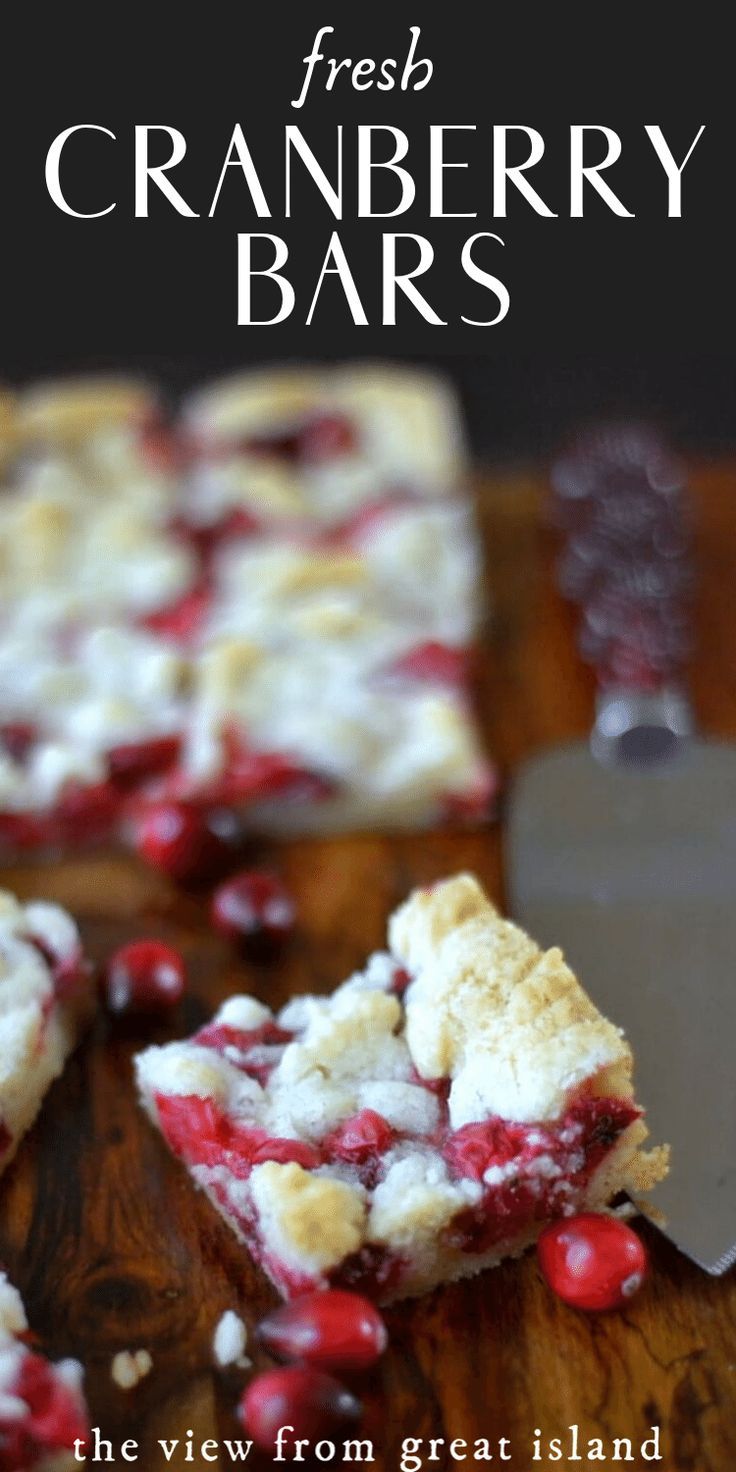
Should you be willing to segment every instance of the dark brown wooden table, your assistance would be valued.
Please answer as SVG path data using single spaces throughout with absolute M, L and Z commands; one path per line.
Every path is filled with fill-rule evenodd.
M 135 1104 L 129 1055 L 152 1034 L 125 1032 L 101 1018 L 48 1097 L 40 1119 L 1 1184 L 0 1255 L 24 1293 L 32 1325 L 50 1354 L 75 1354 L 85 1362 L 93 1416 L 123 1466 L 119 1442 L 130 1436 L 140 1441 L 139 1468 L 232 1466 L 226 1453 L 218 1464 L 185 1459 L 187 1430 L 199 1441 L 239 1434 L 231 1411 L 245 1377 L 212 1372 L 211 1333 L 225 1307 L 237 1308 L 251 1326 L 274 1299 L 270 1289 L 214 1212 L 167 1153 Z M 458 1467 L 441 1447 L 431 1463 L 426 1438 L 488 1438 L 498 1468 L 498 1437 L 509 1437 L 512 1472 L 549 1465 L 531 1458 L 536 1427 L 549 1439 L 578 1424 L 585 1458 L 587 1437 L 601 1437 L 610 1457 L 612 1437 L 633 1438 L 636 1469 L 659 1465 L 666 1472 L 730 1472 L 736 1465 L 736 1274 L 712 1281 L 644 1225 L 655 1269 L 647 1287 L 625 1313 L 595 1318 L 576 1314 L 555 1301 L 541 1280 L 533 1256 L 390 1311 L 391 1348 L 367 1389 L 366 1434 L 374 1436 L 378 1469 L 400 1469 L 402 1438 L 423 1437 L 423 1468 Z M 46 867 L 26 865 L 1 873 L 0 880 L 23 895 L 55 898 L 77 914 L 90 952 L 101 961 L 114 945 L 140 934 L 158 935 L 182 947 L 191 975 L 190 996 L 170 1035 L 184 1035 L 233 989 L 247 990 L 274 1004 L 294 992 L 331 989 L 383 941 L 386 915 L 413 885 L 470 867 L 502 902 L 502 823 L 487 831 L 407 837 L 365 836 L 288 843 L 257 853 L 278 863 L 299 903 L 300 931 L 282 965 L 269 971 L 240 964 L 208 929 L 205 898 L 181 894 L 128 856 L 87 857 Z M 516 467 L 478 477 L 494 613 L 478 698 L 490 747 L 506 774 L 532 749 L 587 730 L 592 713 L 593 682 L 574 654 L 571 615 L 551 589 L 550 540 L 540 513 L 544 484 L 540 473 Z M 697 610 L 698 657 L 690 684 L 703 728 L 736 738 L 736 463 L 693 467 L 701 582 Z M 149 1348 L 154 1370 L 132 1393 L 119 1390 L 110 1379 L 110 1360 L 119 1349 Z M 661 1462 L 647 1462 L 635 1449 L 655 1425 L 661 1426 Z M 179 1436 L 183 1441 L 168 1464 L 156 1440 Z

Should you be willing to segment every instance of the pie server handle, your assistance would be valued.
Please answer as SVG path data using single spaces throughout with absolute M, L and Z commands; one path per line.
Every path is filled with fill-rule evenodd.
M 605 425 L 580 436 L 552 468 L 553 516 L 565 539 L 556 574 L 561 592 L 579 606 L 578 646 L 584 659 L 593 667 L 597 680 L 596 716 L 590 742 L 594 754 L 601 762 L 646 765 L 671 755 L 694 735 L 694 722 L 682 675 L 691 649 L 690 600 L 694 579 L 690 517 L 682 468 L 657 431 L 640 424 Z

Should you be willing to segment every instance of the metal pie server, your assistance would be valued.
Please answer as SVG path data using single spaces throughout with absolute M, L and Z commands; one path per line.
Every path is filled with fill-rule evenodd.
M 696 736 L 688 700 L 677 675 L 685 654 L 687 590 L 691 569 L 684 527 L 684 493 L 662 446 L 641 431 L 613 431 L 588 441 L 556 468 L 558 503 L 569 538 L 561 569 L 562 586 L 582 605 L 581 644 L 600 675 L 597 713 L 590 741 L 568 745 L 533 758 L 521 771 L 512 793 L 507 834 L 507 873 L 511 911 L 543 945 L 559 944 L 598 1006 L 626 1031 L 635 1053 L 637 1096 L 645 1106 L 652 1140 L 671 1143 L 671 1172 L 651 1195 L 655 1218 L 679 1248 L 709 1273 L 722 1274 L 736 1259 L 736 746 Z

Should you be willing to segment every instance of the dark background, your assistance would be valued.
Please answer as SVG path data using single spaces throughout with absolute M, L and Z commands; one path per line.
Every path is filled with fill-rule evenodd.
M 176 392 L 211 374 L 266 359 L 381 355 L 443 362 L 461 385 L 475 444 L 482 452 L 510 454 L 544 451 L 578 421 L 610 413 L 642 413 L 659 419 L 685 444 L 709 448 L 736 442 L 732 239 L 734 126 L 728 15 L 707 2 L 680 14 L 665 4 L 482 6 L 462 0 L 442 9 L 395 0 L 362 8 L 311 3 L 267 8 L 217 2 L 190 11 L 159 0 L 145 6 L 130 0 L 124 8 L 67 4 L 62 13 L 31 6 L 9 21 L 2 105 L 3 277 L 0 377 L 14 382 L 67 369 L 143 367 Z M 297 122 L 319 155 L 331 158 L 337 122 L 345 126 L 346 159 L 356 122 L 392 123 L 406 129 L 417 156 L 418 205 L 393 221 L 335 222 L 310 184 L 291 222 L 278 217 L 284 123 Z M 291 109 L 315 31 L 328 23 L 336 28 L 322 48 L 337 56 L 404 57 L 412 23 L 423 27 L 419 54 L 430 54 L 436 68 L 430 86 L 415 94 L 319 90 L 319 73 L 304 109 Z M 250 229 L 282 234 L 289 243 L 298 314 L 278 328 L 236 327 L 236 232 Z M 448 327 L 431 327 L 406 308 L 394 329 L 378 326 L 378 247 L 382 229 L 419 232 L 432 238 L 438 257 L 425 286 Z M 532 180 L 560 217 L 542 220 L 511 189 L 509 219 L 493 221 L 484 172 L 492 123 L 527 123 L 544 133 L 548 153 Z M 623 138 L 623 156 L 606 177 L 637 218 L 617 219 L 591 192 L 584 220 L 567 219 L 569 123 L 608 124 Z M 133 124 L 170 123 L 187 135 L 188 157 L 172 177 L 201 217 L 184 220 L 153 190 L 150 219 L 133 215 Z M 426 142 L 429 122 L 477 124 L 478 135 L 462 145 L 476 168 L 466 187 L 478 220 L 428 221 L 426 205 Z M 467 234 L 494 229 L 507 243 L 486 263 L 507 282 L 513 303 L 506 321 L 490 330 L 460 325 L 460 313 L 483 315 L 492 299 L 461 277 L 458 251 Z M 68 154 L 63 177 L 67 196 L 89 210 L 117 198 L 117 210 L 100 220 L 78 221 L 59 213 L 47 194 L 42 170 L 53 136 L 77 122 L 99 122 L 116 133 L 116 143 L 94 134 Z M 352 327 L 339 287 L 325 294 L 311 329 L 303 322 L 331 232 L 338 228 L 371 320 L 369 328 Z M 213 221 L 206 215 L 234 123 L 240 121 L 273 201 L 273 220 L 256 220 L 245 189 L 232 170 Z M 707 127 L 683 176 L 684 218 L 666 219 L 666 180 L 643 129 L 657 121 L 679 156 L 703 122 Z

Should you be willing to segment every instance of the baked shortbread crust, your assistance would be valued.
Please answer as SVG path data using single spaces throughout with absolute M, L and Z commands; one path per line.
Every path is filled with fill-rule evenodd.
M 471 1275 L 525 1249 L 549 1219 L 606 1204 L 619 1192 L 644 1193 L 666 1172 L 667 1149 L 642 1150 L 647 1130 L 633 1096 L 631 1052 L 620 1030 L 600 1015 L 556 948 L 543 953 L 525 933 L 497 913 L 473 876 L 460 875 L 413 894 L 389 920 L 389 950 L 379 953 L 329 997 L 296 997 L 276 1016 L 252 997 L 233 996 L 192 1040 L 146 1049 L 135 1061 L 143 1104 L 171 1147 L 285 1297 L 328 1284 L 353 1285 L 385 1302 L 422 1293 L 440 1283 Z

